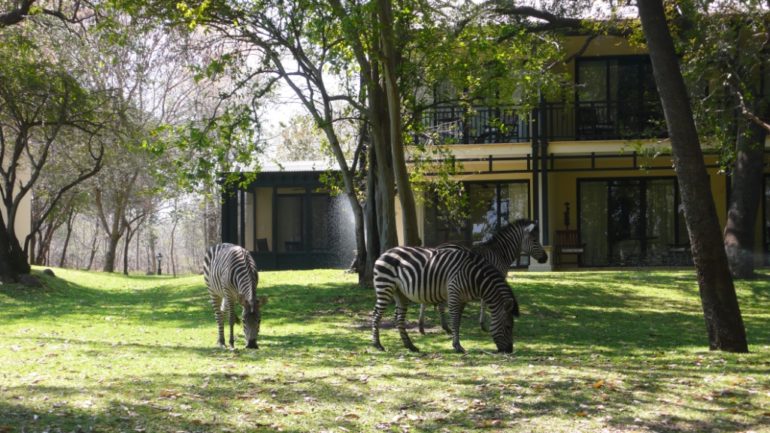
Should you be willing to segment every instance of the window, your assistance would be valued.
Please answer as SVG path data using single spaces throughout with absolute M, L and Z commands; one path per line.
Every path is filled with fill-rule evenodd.
M 330 238 L 335 226 L 338 226 L 338 222 L 331 220 L 331 216 L 330 207 L 331 197 L 327 195 L 314 195 L 310 197 L 310 249 L 314 251 L 325 251 L 330 249 Z
M 674 178 L 628 178 L 608 180 L 579 180 L 579 220 L 581 241 L 587 245 L 582 262 L 588 266 L 686 265 L 690 263 L 688 240 L 680 207 L 678 192 Z
M 276 248 L 279 253 L 291 252 L 295 252 L 303 250 L 303 196 L 299 195 L 278 195 L 276 198 L 276 214 L 278 217 L 275 222 L 276 226 Z
M 469 246 L 476 242 L 486 241 L 507 222 L 529 217 L 529 184 L 526 180 L 517 182 L 474 182 L 465 184 L 464 189 L 468 195 L 469 209 L 467 220 L 452 223 L 447 211 L 442 211 L 439 206 L 429 204 L 425 206 L 425 246 L 435 246 L 445 242 L 457 242 Z M 529 262 L 527 257 L 523 257 L 518 265 L 527 266 Z M 435 200 L 428 200 L 428 203 L 435 203 Z
M 576 126 L 578 138 L 610 138 L 652 136 L 659 136 L 665 132 L 661 122 L 663 118 L 650 62 L 648 56 L 623 56 L 607 58 L 579 58 L 576 64 Z

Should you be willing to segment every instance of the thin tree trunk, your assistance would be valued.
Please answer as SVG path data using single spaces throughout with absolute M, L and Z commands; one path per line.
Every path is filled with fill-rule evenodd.
M 370 146 L 368 151 L 369 157 L 369 166 L 367 174 L 366 195 L 367 198 L 365 206 L 367 247 L 367 253 L 365 265 L 365 278 L 366 286 L 373 287 L 373 268 L 376 260 L 380 254 L 379 231 L 377 221 L 377 215 L 376 204 L 377 200 L 376 183 L 377 182 L 376 175 L 373 165 L 375 161 L 375 156 L 373 146 Z
M 755 226 L 762 194 L 762 182 L 764 166 L 764 145 L 766 134 L 765 130 L 754 123 L 739 118 L 738 135 L 736 141 L 736 154 L 735 161 L 731 175 L 731 188 L 728 213 L 724 234 L 724 245 L 732 275 L 736 278 L 750 278 L 754 276 L 755 261 L 754 256 L 755 240 Z
M 697 275 L 710 349 L 734 352 L 748 352 L 745 331 L 727 259 L 708 177 L 684 81 L 681 72 L 661 0 L 638 0 L 638 7 L 644 33 L 649 49 L 655 79 L 662 104 L 672 145 L 674 164 L 681 193 Z
M 171 264 L 172 274 L 175 279 L 176 276 L 176 270 L 175 247 L 175 232 L 178 224 L 178 220 L 175 216 L 171 232 L 170 247 L 170 258 Z
M 71 208 L 67 219 L 66 226 L 66 235 L 61 254 L 59 262 L 59 267 L 63 268 L 66 264 L 66 256 L 73 228 L 75 218 L 76 214 L 73 208 Z
M 130 243 L 135 233 L 135 230 L 133 230 L 129 227 L 126 232 L 125 239 L 123 257 L 123 275 L 129 275 L 128 267 L 129 255 L 129 251 Z
M 92 240 L 88 263 L 85 270 L 91 270 L 97 250 L 97 244 L 99 236 L 99 225 L 98 221 L 97 221 Z

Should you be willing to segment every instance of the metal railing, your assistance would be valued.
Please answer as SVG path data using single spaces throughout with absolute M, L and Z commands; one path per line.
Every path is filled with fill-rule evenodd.
M 528 142 L 532 140 L 535 119 L 542 118 L 545 124 L 540 133 L 546 138 L 552 141 L 565 140 L 590 140 L 629 139 L 662 137 L 667 134 L 660 104 L 656 101 L 581 101 L 574 103 L 545 103 L 528 113 L 516 106 L 462 108 L 458 106 L 443 106 L 426 111 L 423 115 L 422 122 L 427 136 L 431 139 L 443 144 L 463 144 Z

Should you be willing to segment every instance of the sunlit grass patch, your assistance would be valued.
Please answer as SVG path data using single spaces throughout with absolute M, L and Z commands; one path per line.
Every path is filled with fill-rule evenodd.
M 172 277 L 111 275 L 55 269 L 58 278 L 44 277 L 44 288 L 31 289 L 10 285 L 0 286 L 0 432 L 230 432 L 241 431 L 334 432 L 357 431 L 431 432 L 494 431 L 547 432 L 770 431 L 770 284 L 767 279 L 737 284 L 752 353 L 743 355 L 708 352 L 695 278 L 692 271 L 590 271 L 570 273 L 514 273 L 510 279 L 523 311 L 515 327 L 515 354 L 508 356 L 494 354 L 491 338 L 477 327 L 478 305 L 468 306 L 461 334 L 468 355 L 453 354 L 450 339 L 438 328 L 436 313 L 430 313 L 428 336 L 409 330 L 421 353 L 415 355 L 403 349 L 396 329 L 382 329 L 383 354 L 370 348 L 369 316 L 374 302 L 373 290 L 356 287 L 354 276 L 335 270 L 260 273 L 259 294 L 271 297 L 264 309 L 259 351 L 245 350 L 241 335 L 234 351 L 216 348 L 216 327 L 201 276 Z M 410 309 L 410 322 L 416 321 L 416 308 Z M 384 317 L 392 322 L 392 307 Z

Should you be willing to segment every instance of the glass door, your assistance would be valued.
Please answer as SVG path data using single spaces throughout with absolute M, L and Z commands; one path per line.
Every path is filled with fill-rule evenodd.
M 580 180 L 578 186 L 579 208 L 579 230 L 581 242 L 586 244 L 586 251 L 583 256 L 583 264 L 587 266 L 616 266 L 681 265 L 689 263 L 689 248 L 686 230 L 682 230 L 682 218 L 679 211 L 677 190 L 674 178 L 626 178 L 606 180 Z
M 639 180 L 609 181 L 608 188 L 608 235 L 610 265 L 626 266 L 639 264 L 643 250 L 642 192 Z

